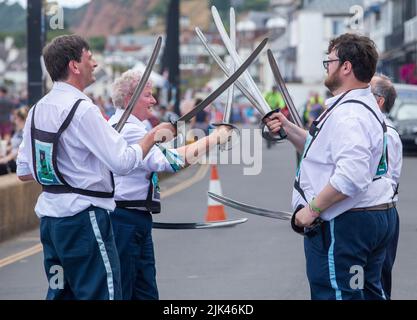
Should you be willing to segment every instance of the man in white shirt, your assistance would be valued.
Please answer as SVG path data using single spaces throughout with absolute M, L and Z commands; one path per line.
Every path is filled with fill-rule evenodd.
M 396 216 L 392 203 L 393 190 L 389 181 L 380 177 L 387 172 L 386 153 L 384 143 L 386 128 L 383 117 L 372 94 L 369 83 L 375 72 L 378 55 L 374 44 L 369 38 L 353 34 L 344 34 L 330 42 L 328 50 L 328 59 L 323 64 L 328 73 L 325 84 L 334 96 L 326 101 L 327 110 L 314 122 L 309 132 L 292 124 L 282 114 L 274 114 L 267 122 L 269 129 L 276 133 L 281 127 L 287 132 L 288 138 L 302 155 L 293 190 L 293 206 L 296 211 L 292 225 L 295 230 L 305 235 L 304 240 L 307 274 L 310 286 L 312 299 L 386 299 L 381 284 L 381 271 L 386 248 L 393 236 Z
M 393 123 L 387 116 L 391 110 L 395 102 L 397 96 L 396 91 L 390 79 L 386 76 L 382 74 L 376 74 L 371 81 L 372 92 L 382 113 L 384 114 L 385 121 L 387 125 L 388 166 L 388 171 L 385 177 L 390 180 L 394 192 L 393 201 L 396 205 L 398 199 L 399 180 L 402 166 L 402 143 L 399 135 Z M 394 237 L 389 243 L 383 265 L 381 279 L 383 288 L 388 300 L 391 296 L 392 278 L 392 270 L 395 260 L 397 250 L 399 235 L 399 218 L 396 206 L 393 208 L 397 213 L 397 220 Z
M 128 175 L 121 176 L 115 173 L 115 190 L 116 210 L 110 214 L 114 232 L 116 244 L 120 260 L 123 300 L 155 300 L 159 298 L 156 280 L 155 260 L 152 236 L 152 214 L 161 212 L 157 172 L 176 172 L 189 165 L 194 163 L 212 147 L 227 140 L 229 133 L 229 128 L 222 126 L 216 129 L 208 136 L 201 139 L 194 143 L 175 149 L 167 149 L 159 145 L 152 147 L 141 166 L 135 169 Z M 152 94 L 152 85 L 149 81 L 134 108 L 121 133 L 129 145 L 135 143 L 146 135 L 148 130 L 144 123 L 152 114 L 152 108 L 156 102 Z M 116 112 L 108 122 L 113 126 L 118 122 L 141 77 L 140 72 L 129 70 L 113 82 L 112 99 L 116 107 Z
M 43 191 L 39 197 L 35 209 L 36 214 L 41 218 L 40 228 L 44 254 L 44 265 L 49 284 L 47 299 L 121 299 L 120 268 L 109 216 L 109 212 L 115 209 L 113 172 L 121 175 L 129 173 L 140 166 L 154 143 L 155 137 L 160 129 L 173 130 L 172 126 L 168 124 L 157 128 L 135 144 L 128 145 L 123 138 L 105 120 L 98 109 L 82 91 L 95 80 L 93 72 L 97 65 L 85 40 L 75 35 L 57 37 L 45 47 L 43 53 L 47 69 L 54 83 L 52 90 L 31 109 L 26 122 L 17 160 L 17 174 L 22 181 L 35 180 L 42 185 Z

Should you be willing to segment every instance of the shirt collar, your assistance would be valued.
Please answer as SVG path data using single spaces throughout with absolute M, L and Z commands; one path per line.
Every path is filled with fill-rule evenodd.
M 135 116 L 131 115 L 130 115 L 127 121 L 127 122 L 136 124 L 146 130 L 146 127 L 144 123 Z M 114 116 L 115 121 L 118 122 L 122 116 L 125 110 L 118 107 L 117 106 Z
M 349 93 L 348 92 L 344 98 L 350 98 L 355 97 L 366 96 L 371 94 L 371 88 L 369 84 L 367 88 L 352 89 Z M 338 95 L 330 98 L 326 100 L 325 104 L 327 108 L 333 105 L 345 92 L 343 92 Z
M 90 102 L 92 102 L 92 101 L 88 96 L 78 89 L 70 84 L 64 82 L 58 81 L 56 82 L 54 82 L 52 89 L 55 90 L 63 91 L 71 94 L 80 99 L 84 99 Z

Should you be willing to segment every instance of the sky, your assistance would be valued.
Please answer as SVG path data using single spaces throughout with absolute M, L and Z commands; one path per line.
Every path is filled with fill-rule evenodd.
M 66 7 L 78 7 L 90 1 L 91 0 L 56 0 L 58 3 L 59 4 Z M 31 0 L 9 0 L 9 3 L 18 2 L 23 6 L 26 7 L 26 2 Z

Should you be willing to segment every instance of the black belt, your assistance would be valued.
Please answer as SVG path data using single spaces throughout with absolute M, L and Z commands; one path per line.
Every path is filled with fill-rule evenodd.
M 378 205 L 367 207 L 357 208 L 353 208 L 347 211 L 381 211 L 389 209 L 395 207 L 394 203 L 390 202 L 392 203 L 386 203 Z

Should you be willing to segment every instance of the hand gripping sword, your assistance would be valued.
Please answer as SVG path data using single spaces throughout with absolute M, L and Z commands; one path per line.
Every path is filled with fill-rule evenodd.
M 161 46 L 162 41 L 162 37 L 158 37 L 156 44 L 151 55 L 150 59 L 140 80 L 122 116 L 114 128 L 120 133 L 131 113 L 145 87 L 150 75 L 159 53 Z M 212 222 L 190 223 L 174 223 L 156 222 L 153 224 L 153 228 L 162 229 L 204 229 L 233 226 L 239 224 L 246 222 L 249 219 L 245 218 L 243 219 L 232 220 L 226 221 Z
M 209 95 L 206 99 L 201 102 L 192 110 L 186 114 L 176 120 L 171 122 L 176 128 L 179 121 L 187 122 L 192 119 L 195 115 L 209 105 L 213 101 L 231 85 L 235 82 L 238 78 L 249 66 L 253 61 L 260 53 L 267 43 L 268 39 L 266 37 L 261 43 L 247 59 L 243 63 L 222 85 Z M 158 222 L 153 225 L 153 228 L 166 229 L 200 229 L 230 226 L 246 222 L 248 219 L 240 219 L 234 220 L 221 222 L 203 223 L 168 223 Z
M 245 72 L 250 65 L 256 58 L 267 44 L 268 40 L 266 37 L 251 54 L 240 66 L 229 78 L 214 91 L 201 102 L 193 109 L 186 114 L 177 119 L 177 120 L 172 122 L 173 125 L 175 125 L 179 122 L 187 122 L 191 120 L 197 114 L 204 109 L 226 90 L 238 79 L 241 74 Z
M 305 227 L 300 227 L 295 224 L 295 219 L 297 212 L 301 210 L 304 206 L 302 205 L 298 206 L 294 214 L 286 211 L 275 211 L 268 209 L 261 208 L 245 204 L 241 202 L 236 201 L 224 196 L 219 195 L 211 192 L 208 192 L 209 197 L 218 202 L 235 209 L 251 214 L 274 219 L 283 220 L 291 220 L 291 226 L 294 231 L 302 235 L 309 237 L 315 235 L 323 222 L 321 218 L 316 219 L 311 226 L 304 228 Z

